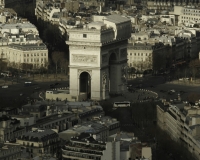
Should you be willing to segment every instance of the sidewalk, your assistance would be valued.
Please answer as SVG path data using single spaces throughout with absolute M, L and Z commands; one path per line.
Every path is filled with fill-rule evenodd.
M 17 78 L 13 78 L 13 82 L 12 83 L 12 78 L 6 79 L 6 80 L 3 78 L 0 79 L 0 86 L 7 85 L 12 85 L 16 84 L 23 83 L 26 81 L 37 82 L 55 82 L 68 81 L 68 77 L 66 75 L 62 74 L 57 74 L 57 78 L 54 74 L 44 75 L 46 74 L 42 75 L 42 74 L 40 75 L 39 74 L 32 76 L 32 74 L 29 78 L 27 75 L 23 75 L 20 79 L 20 76 L 17 81 Z
M 32 76 L 34 75 L 32 75 L 29 77 L 25 75 L 25 76 L 21 78 L 28 81 L 43 82 L 59 81 L 67 81 L 68 79 L 67 75 L 61 74 L 57 74 L 57 77 L 55 74 L 51 74 L 47 75 L 46 74 L 42 75 L 41 73 L 41 75 L 37 74 L 37 75 Z
M 168 84 L 176 84 L 181 85 L 194 86 L 200 86 L 200 79 L 197 79 L 192 81 L 187 80 L 189 81 L 182 80 L 184 81 L 176 80 L 168 82 L 165 83 Z

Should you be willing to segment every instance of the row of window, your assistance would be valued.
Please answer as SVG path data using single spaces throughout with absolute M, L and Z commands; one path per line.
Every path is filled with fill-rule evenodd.
M 150 54 L 147 53 L 143 53 L 145 54 L 141 53 L 132 53 L 134 54 L 130 53 L 130 56 L 134 55 L 135 56 L 148 56 Z
M 34 53 L 30 53 L 32 54 L 24 54 L 24 57 L 27 57 L 25 56 L 29 57 L 29 55 L 32 56 L 46 56 L 46 53 L 36 53 L 38 54 Z
M 200 20 L 200 18 L 196 18 L 186 17 L 182 16 L 182 19 L 189 19 L 196 20 Z
M 42 62 L 46 60 L 45 58 L 43 59 L 42 57 L 41 59 L 37 58 L 38 59 L 24 59 L 24 62 L 39 62 L 39 59 L 41 63 Z
M 193 12 L 200 13 L 200 10 L 196 10 L 184 9 L 185 12 Z

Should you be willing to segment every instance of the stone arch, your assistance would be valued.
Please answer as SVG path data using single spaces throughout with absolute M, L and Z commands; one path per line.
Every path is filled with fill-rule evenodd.
M 87 71 L 82 71 L 79 75 L 79 94 L 83 94 L 81 93 L 87 94 L 87 98 L 89 98 L 90 100 L 91 96 L 91 74 Z
M 90 75 L 90 78 L 92 78 L 92 71 L 90 70 L 78 70 L 78 77 L 80 77 L 81 73 L 86 72 Z

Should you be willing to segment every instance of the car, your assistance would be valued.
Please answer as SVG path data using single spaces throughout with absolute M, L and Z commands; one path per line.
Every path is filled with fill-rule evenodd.
M 23 93 L 20 93 L 20 96 L 23 96 Z
M 1 87 L 4 88 L 4 89 L 9 87 L 6 85 L 5 85 Z
M 54 88 L 55 86 L 55 84 L 52 84 L 51 83 L 50 88 Z
M 10 71 L 4 71 L 0 73 L 2 74 L 1 75 L 5 77 L 11 77 L 12 75 Z
M 175 90 L 173 89 L 169 91 L 175 93 Z
M 41 88 L 42 87 L 36 87 L 33 89 L 37 90 Z
M 53 85 L 57 86 L 55 85 L 60 85 L 60 83 L 56 83 Z

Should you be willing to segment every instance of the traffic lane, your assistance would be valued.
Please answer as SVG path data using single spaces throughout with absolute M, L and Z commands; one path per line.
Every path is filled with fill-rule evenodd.
M 8 85 L 8 88 L 0 88 L 0 91 L 1 97 L 11 97 L 20 96 L 20 94 L 23 94 L 23 98 L 26 94 L 27 97 L 30 96 L 36 92 L 36 93 L 38 92 L 42 92 L 40 91 L 44 92 L 49 89 L 50 89 L 50 85 L 55 83 L 53 82 L 43 82 L 39 83 L 35 82 L 37 83 L 33 83 L 33 85 L 29 86 L 24 86 L 24 83 L 20 83 L 11 85 Z M 56 88 L 62 88 L 67 87 L 68 83 L 69 82 L 60 82 L 59 81 L 60 85 L 57 85 Z M 39 87 L 39 89 L 35 89 L 38 87 Z
M 137 78 L 133 80 L 128 81 L 128 84 L 133 86 L 134 87 L 138 86 L 142 88 L 147 88 L 152 86 L 161 84 L 165 83 L 165 80 L 163 76 L 149 76 L 147 77 Z
M 162 98 L 173 99 L 178 98 L 178 94 L 180 94 L 182 100 L 187 100 L 188 96 L 190 95 L 188 94 L 195 93 L 200 93 L 200 86 L 188 86 L 176 84 L 160 84 L 162 85 L 157 85 L 157 86 L 151 89 L 152 90 L 155 92 L 157 92 L 160 98 Z M 172 93 L 172 95 L 168 94 L 168 90 L 169 91 L 171 90 L 175 90 L 175 93 Z M 161 92 L 159 91 L 163 90 L 166 92 Z M 184 92 L 179 92 L 182 91 Z

